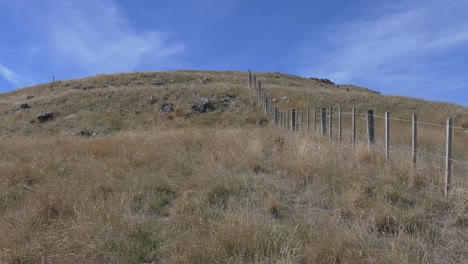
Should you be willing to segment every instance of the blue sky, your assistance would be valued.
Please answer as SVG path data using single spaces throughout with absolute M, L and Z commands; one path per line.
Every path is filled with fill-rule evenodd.
M 154 1 L 112 0 L 0 0 L 0 92 L 44 82 L 51 81 L 52 77 L 63 80 L 102 73 L 183 69 L 261 71 L 281 72 L 310 77 L 328 78 L 337 83 L 360 85 L 388 94 L 401 95 L 468 105 L 468 0 L 383 0 L 379 1 L 363 0 L 256 1 L 250 0 L 158 0 Z

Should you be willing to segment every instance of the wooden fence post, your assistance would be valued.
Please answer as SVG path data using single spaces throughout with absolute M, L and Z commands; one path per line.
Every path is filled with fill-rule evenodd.
M 283 127 L 282 112 L 284 111 L 280 110 L 279 111 L 279 127 L 283 128 L 281 127 Z
M 333 109 L 331 106 L 329 109 L 329 139 L 332 140 L 333 128 L 333 124 L 332 120 L 333 114 Z
M 387 161 L 389 160 L 390 148 L 390 125 L 389 112 L 386 112 L 385 115 L 385 160 Z
M 257 85 L 258 90 L 260 101 L 261 99 L 262 93 L 261 82 L 259 81 L 258 80 Z
M 249 77 L 249 81 L 248 84 L 249 90 L 252 86 L 252 75 L 250 70 L 248 70 Z
M 292 127 L 292 131 L 295 132 L 297 131 L 297 109 L 292 109 L 291 123 Z
M 307 133 L 310 134 L 310 108 L 307 108 L 307 116 L 306 114 L 307 122 Z
M 352 144 L 354 149 L 355 149 L 356 143 L 356 109 L 354 108 L 352 108 Z
M 317 117 L 316 119 L 317 115 L 317 109 L 318 108 L 314 107 L 314 116 L 313 120 L 314 124 L 314 132 L 316 132 L 317 128 L 317 123 L 316 121 Z
M 340 145 L 342 141 L 342 117 L 341 108 L 339 108 L 338 111 L 338 126 L 339 136 L 338 134 L 339 140 Z
M 326 133 L 326 108 L 322 108 L 321 112 L 321 116 L 322 130 L 322 134 L 325 135 Z
M 304 122 L 304 108 L 301 108 L 301 130 L 303 130 Z
M 296 112 L 297 110 L 296 115 L 296 132 L 300 131 L 301 127 L 301 109 L 297 109 Z
M 370 148 L 371 146 L 371 145 L 375 143 L 374 123 L 374 119 L 373 110 L 368 110 L 367 117 L 367 124 L 368 144 Z
M 257 82 L 256 76 L 253 76 L 253 82 L 255 91 L 256 90 L 258 98 L 260 96 L 259 91 L 259 86 Z
M 278 117 L 279 119 L 278 112 L 278 108 L 276 107 L 275 106 L 274 113 L 275 127 L 278 127 Z
M 445 170 L 445 179 L 444 184 L 445 182 L 444 191 L 445 197 L 448 198 L 449 193 L 452 187 L 451 184 L 452 161 L 452 118 L 447 119 L 447 126 L 446 131 L 447 129 L 446 142 L 446 160 L 445 165 L 446 163 Z
M 417 125 L 417 115 L 415 114 L 413 114 L 412 125 L 412 157 L 413 167 L 416 168 L 417 160 L 417 153 L 418 149 L 417 138 L 417 130 L 418 132 Z
M 280 127 L 284 128 L 283 115 L 283 110 L 280 110 L 279 115 L 280 113 Z

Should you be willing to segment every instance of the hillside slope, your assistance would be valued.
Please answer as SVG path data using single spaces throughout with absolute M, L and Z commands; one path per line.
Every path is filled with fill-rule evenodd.
M 246 89 L 248 74 L 239 72 L 224 72 L 176 71 L 165 72 L 132 73 L 115 75 L 102 75 L 76 80 L 58 81 L 0 94 L 0 135 L 4 136 L 34 134 L 66 133 L 73 134 L 85 129 L 105 134 L 128 129 L 139 129 L 157 126 L 192 124 L 206 124 L 241 125 L 247 123 L 257 123 L 259 116 L 250 116 L 259 109 L 254 108 L 256 100 L 252 98 L 253 94 Z M 392 112 L 394 117 L 409 118 L 412 113 L 417 113 L 420 119 L 443 124 L 448 117 L 457 116 L 454 121 L 455 125 L 468 127 L 468 108 L 455 105 L 394 96 L 384 96 L 364 88 L 346 85 L 336 85 L 323 82 L 318 79 L 310 79 L 278 73 L 257 73 L 258 79 L 271 98 L 281 98 L 286 96 L 290 99 L 287 104 L 277 100 L 277 106 L 281 108 L 302 107 L 341 107 L 345 110 L 355 107 L 361 110 L 374 109 L 377 113 Z M 207 114 L 202 115 L 192 110 L 193 104 L 198 105 L 203 98 L 209 99 L 214 109 Z M 37 115 L 41 112 L 54 112 L 56 117 L 54 121 L 46 124 L 38 124 Z M 160 114 L 160 108 L 165 103 L 173 104 L 175 112 L 169 116 Z M 169 119 L 174 119 L 178 122 L 165 122 Z M 29 105 L 24 110 L 20 107 L 25 104 Z
M 0 263 L 330 263 L 468 263 L 468 167 L 454 166 L 453 189 L 447 199 L 441 190 L 442 174 L 440 160 L 420 158 L 415 168 L 408 155 L 392 153 L 389 161 L 385 161 L 382 150 L 370 148 L 361 140 L 354 148 L 348 141 L 331 140 L 320 133 L 288 133 L 286 128 L 274 129 L 260 109 L 254 90 L 247 88 L 247 72 L 167 72 L 108 75 L 45 84 L 0 95 Z M 363 88 L 328 84 L 323 81 L 275 73 L 261 73 L 256 75 L 271 98 L 290 97 L 288 104 L 278 100 L 276 106 L 286 109 L 298 107 L 358 107 L 362 113 L 368 104 L 378 112 L 389 106 L 406 118 L 415 111 L 423 116 L 428 109 L 439 109 L 428 121 L 444 123 L 446 116 L 458 115 L 465 119 L 467 109 L 459 106 L 397 97 L 386 97 Z M 429 151 L 443 149 L 443 125 L 442 136 L 429 130 L 419 138 L 422 147 L 430 145 Z M 454 151 L 456 158 L 467 161 L 468 135 L 463 132 Z M 55 112 L 55 119 L 40 123 L 36 118 L 40 111 Z M 94 137 L 74 136 L 85 129 L 99 133 Z M 392 123 L 393 129 L 406 141 L 408 136 Z

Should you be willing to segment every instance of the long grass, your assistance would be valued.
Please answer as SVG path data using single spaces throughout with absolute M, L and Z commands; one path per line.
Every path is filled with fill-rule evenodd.
M 437 176 L 430 167 L 422 163 L 414 174 L 411 165 L 397 159 L 388 164 L 362 145 L 355 150 L 332 143 L 325 143 L 317 137 L 300 137 L 265 128 L 245 129 L 175 129 L 140 132 L 124 132 L 113 136 L 88 139 L 68 137 L 11 138 L 0 142 L 1 162 L 0 233 L 1 263 L 78 263 L 203 263 L 212 262 L 235 263 L 364 263 L 463 263 L 467 261 L 467 193 L 459 193 L 446 200 L 441 196 L 441 187 L 432 180 Z
M 415 170 L 408 155 L 394 147 L 390 162 L 385 162 L 379 143 L 372 150 L 361 140 L 354 150 L 344 137 L 342 144 L 316 133 L 289 133 L 283 129 L 274 129 L 260 112 L 253 91 L 247 91 L 245 73 L 178 72 L 101 75 L 81 80 L 61 81 L 0 95 L 0 134 L 0 263 L 464 263 L 468 262 L 468 194 L 464 179 L 448 199 L 444 198 L 441 182 L 443 173 L 436 168 L 438 160 L 420 159 Z M 448 116 L 459 114 L 458 125 L 464 126 L 465 107 L 407 99 L 382 96 L 357 87 L 324 85 L 313 80 L 287 75 L 266 73 L 257 75 L 274 97 L 289 95 L 290 103 L 277 103 L 282 107 L 311 107 L 335 102 L 342 107 L 379 106 L 378 111 L 389 105 L 407 115 L 416 107 L 422 111 L 436 107 L 440 111 L 433 115 L 433 122 L 442 122 Z M 421 144 L 431 151 L 440 148 L 440 130 L 421 129 Z M 211 97 L 218 110 L 205 114 L 193 113 L 190 107 L 202 97 Z M 57 111 L 57 120 L 42 124 L 29 123 L 39 109 Z M 457 131 L 456 136 L 462 139 L 454 150 L 463 159 L 466 155 L 466 134 Z M 99 132 L 97 137 L 86 138 L 72 136 L 83 128 Z M 161 115 L 158 107 L 166 101 L 174 104 L 175 112 Z M 35 95 L 28 110 L 15 109 L 28 95 Z M 396 143 L 407 144 L 408 135 L 402 132 L 394 137 Z M 146 100 L 151 94 L 159 99 L 153 105 Z M 228 95 L 235 100 L 226 105 L 222 99 Z M 199 83 L 205 76 L 213 79 L 207 84 Z M 162 87 L 152 85 L 155 79 L 165 83 Z M 392 129 L 408 130 L 404 125 L 394 125 Z M 465 175 L 467 170 L 458 170 L 456 175 Z

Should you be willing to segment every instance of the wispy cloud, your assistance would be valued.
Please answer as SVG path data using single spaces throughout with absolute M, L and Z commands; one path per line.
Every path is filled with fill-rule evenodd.
M 308 76 L 326 76 L 340 83 L 359 82 L 364 80 L 368 83 L 382 84 L 381 79 L 394 79 L 396 83 L 407 81 L 407 85 L 418 85 L 421 81 L 433 79 L 435 74 L 443 75 L 444 71 L 453 71 L 460 62 L 458 51 L 468 48 L 468 21 L 462 11 L 468 8 L 466 1 L 437 2 L 431 1 L 415 1 L 410 4 L 402 5 L 397 8 L 392 8 L 377 17 L 363 16 L 352 21 L 331 26 L 323 30 L 318 40 L 306 41 L 300 44 L 297 55 L 300 62 L 297 70 L 300 74 Z
M 8 82 L 17 87 L 21 87 L 24 83 L 23 79 L 16 73 L 2 64 L 1 62 L 0 64 L 0 76 L 1 76 L 8 81 Z
M 153 28 L 147 26 L 143 29 L 136 28 L 115 1 L 109 0 L 94 1 L 90 0 L 67 1 L 49 0 L 41 3 L 27 4 L 23 3 L 22 7 L 25 8 L 33 27 L 42 32 L 38 40 L 39 44 L 29 51 L 24 52 L 33 56 L 41 56 L 47 59 L 46 63 L 51 67 L 56 69 L 67 68 L 74 72 L 79 71 L 85 74 L 90 74 L 98 72 L 115 72 L 130 71 L 142 64 L 149 63 L 155 68 L 162 68 L 170 62 L 172 57 L 177 56 L 184 52 L 185 47 L 183 43 L 171 40 L 171 33 L 157 30 L 157 25 Z

